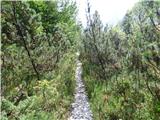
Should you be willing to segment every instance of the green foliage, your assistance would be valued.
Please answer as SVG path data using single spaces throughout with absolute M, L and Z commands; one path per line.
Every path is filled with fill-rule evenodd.
M 2 7 L 1 11 L 2 15 L 2 57 L 2 97 L 3 95 L 2 104 L 2 119 L 8 119 L 33 120 L 37 120 L 41 119 L 46 120 L 61 120 L 65 119 L 68 115 L 70 105 L 73 99 L 74 84 L 75 55 L 74 57 L 76 43 L 75 39 L 78 38 L 79 27 L 76 23 L 75 17 L 76 13 L 76 6 L 74 2 L 66 1 L 2 1 Z
M 124 78 L 122 82 L 121 77 L 118 77 L 116 82 L 113 77 L 113 79 L 110 79 L 115 82 L 113 83 L 107 83 L 105 82 L 101 83 L 96 80 L 92 77 L 84 77 L 87 89 L 87 91 L 90 96 L 90 102 L 94 117 L 94 119 L 98 119 L 102 120 L 107 119 L 105 120 L 118 119 L 133 119 L 135 120 L 144 119 L 148 120 L 155 119 L 154 116 L 153 109 L 157 109 L 158 107 L 159 106 L 155 103 L 152 103 L 152 95 L 150 94 L 145 94 L 149 92 L 148 91 L 147 89 L 143 89 L 139 91 L 135 91 L 134 86 L 134 78 L 130 77 L 132 76 L 127 76 L 129 77 Z M 131 78 L 130 79 L 128 82 L 127 78 Z M 91 83 L 93 87 L 91 89 Z M 122 87 L 125 87 L 125 89 L 122 89 Z M 155 108 L 153 107 L 158 106 Z
M 67 0 L 63 1 L 2 1 L 1 17 L 2 27 L 2 43 L 1 47 L 2 69 L 2 100 L 1 104 L 2 108 L 1 117 L 2 120 L 13 120 L 17 119 L 24 120 L 65 120 L 69 114 L 69 107 L 73 99 L 73 95 L 75 83 L 74 79 L 75 71 L 75 53 L 78 49 L 81 53 L 80 58 L 83 63 L 83 78 L 84 78 L 88 95 L 95 120 L 158 120 L 160 115 L 160 42 L 159 15 L 160 17 L 159 9 L 160 5 L 160 1 L 143 1 L 136 4 L 132 10 L 128 11 L 121 23 L 115 26 L 102 25 L 98 11 L 92 16 L 89 10 L 87 14 L 87 25 L 83 32 L 80 33 L 80 25 L 76 25 L 76 15 L 77 9 L 75 3 Z M 88 3 L 88 10 L 90 9 Z
M 84 75 L 83 75 L 85 82 L 91 105 L 93 111 L 94 119 L 99 120 L 120 120 L 118 119 L 127 120 L 151 120 L 153 119 L 158 120 L 160 115 L 159 110 L 160 92 L 160 61 L 159 54 L 160 45 L 159 47 L 160 34 L 158 26 L 159 20 L 159 13 L 160 1 L 143 1 L 136 4 L 125 16 L 121 23 L 115 26 L 110 26 L 108 25 L 104 26 L 101 24 L 100 17 L 97 11 L 92 16 L 88 10 L 87 17 L 87 26 L 82 35 L 81 46 L 81 60 L 83 61 Z
M 29 95 L 26 99 L 19 101 L 18 105 L 14 105 L 14 103 L 6 99 L 2 99 L 2 119 L 7 119 L 7 118 L 11 119 L 15 119 L 26 120 L 32 119 L 39 120 L 37 119 L 52 120 L 57 120 L 57 119 L 61 120 L 66 119 L 66 118 L 69 114 L 69 107 L 71 103 L 73 100 L 73 95 L 75 83 L 74 79 L 75 61 L 75 55 L 72 54 L 73 50 L 64 55 L 64 56 L 60 62 L 59 63 L 59 67 L 56 73 L 53 78 L 54 79 L 48 80 L 41 80 L 36 82 L 33 87 L 32 91 L 34 95 L 29 97 Z M 6 113 L 7 114 L 9 115 L 7 117 Z

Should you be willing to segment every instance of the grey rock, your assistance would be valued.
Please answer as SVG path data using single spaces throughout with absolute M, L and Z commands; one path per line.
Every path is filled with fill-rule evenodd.
M 82 70 L 82 64 L 78 59 L 77 62 L 77 66 L 75 78 L 76 78 L 76 82 L 75 95 L 75 100 L 73 104 L 72 102 L 72 109 L 70 117 L 68 120 L 93 120 L 93 116 L 91 111 L 90 108 L 87 95 L 85 89 L 85 84 L 84 86 L 83 82 L 81 78 Z

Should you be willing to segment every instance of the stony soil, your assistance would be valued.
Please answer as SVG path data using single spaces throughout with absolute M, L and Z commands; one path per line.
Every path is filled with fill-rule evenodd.
M 80 61 L 78 60 L 77 59 L 77 63 L 76 76 L 75 74 L 76 79 L 76 83 L 75 96 L 75 100 L 73 104 L 72 102 L 72 108 L 71 115 L 69 119 L 70 120 L 92 120 L 92 112 L 91 112 L 89 104 L 87 95 L 85 89 L 85 87 L 82 80 L 81 76 L 82 72 L 82 65 Z

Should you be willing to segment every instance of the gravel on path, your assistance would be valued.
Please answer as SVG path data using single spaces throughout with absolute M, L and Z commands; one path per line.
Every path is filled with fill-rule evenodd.
M 90 111 L 90 106 L 88 100 L 87 93 L 86 95 L 85 87 L 84 85 L 81 77 L 82 73 L 82 64 L 78 59 L 77 61 L 77 65 L 75 79 L 76 77 L 76 81 L 75 96 L 75 100 L 71 107 L 72 107 L 71 115 L 69 119 L 70 120 L 93 120 L 92 117 L 93 116 L 91 110 Z

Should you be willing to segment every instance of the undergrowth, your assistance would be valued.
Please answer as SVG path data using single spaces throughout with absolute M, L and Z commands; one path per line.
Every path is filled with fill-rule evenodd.
M 59 63 L 58 68 L 54 73 L 50 73 L 45 76 L 48 76 L 48 79 L 43 79 L 34 83 L 32 90 L 33 94 L 32 96 L 26 95 L 26 97 L 17 104 L 15 102 L 11 102 L 8 98 L 12 96 L 10 96 L 7 98 L 2 97 L 2 115 L 1 120 L 52 120 L 64 120 L 68 118 L 70 105 L 73 100 L 73 94 L 75 82 L 74 78 L 75 70 L 75 55 L 73 55 L 72 51 L 64 55 L 62 59 Z M 17 94 L 18 92 L 19 87 L 15 87 L 14 90 L 13 94 Z M 21 85 L 22 92 L 26 93 L 25 92 L 24 88 L 23 90 L 23 85 Z
M 94 77 L 94 75 L 88 75 L 84 73 L 83 78 L 85 82 L 86 88 L 89 98 L 90 104 L 93 114 L 94 120 L 159 120 L 160 112 L 160 103 L 154 99 L 150 93 L 149 93 L 148 89 L 143 86 L 143 84 L 141 84 L 141 88 L 137 91 L 134 82 L 135 78 L 131 75 L 128 76 L 124 73 L 120 74 L 117 78 L 117 76 L 113 76 L 109 81 L 103 81 Z

